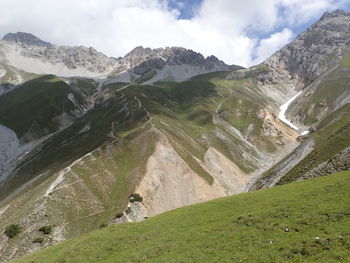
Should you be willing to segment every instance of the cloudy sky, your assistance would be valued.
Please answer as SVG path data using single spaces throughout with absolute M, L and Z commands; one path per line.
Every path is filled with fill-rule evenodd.
M 227 63 L 248 66 L 260 62 L 294 38 L 307 27 L 318 19 L 324 12 L 339 9 L 350 11 L 350 0 L 175 0 L 0 0 L 0 35 L 19 31 L 32 33 L 44 40 L 61 45 L 79 45 L 92 46 L 110 56 L 118 57 L 124 55 L 136 46 L 152 47 L 181 46 L 200 52 L 206 56 L 213 54 Z

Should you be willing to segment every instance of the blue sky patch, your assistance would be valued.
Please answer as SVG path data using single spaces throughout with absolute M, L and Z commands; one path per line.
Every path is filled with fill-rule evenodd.
M 180 12 L 179 20 L 180 19 L 191 19 L 196 11 L 200 6 L 202 2 L 202 0 L 169 0 L 169 7 L 178 9 Z

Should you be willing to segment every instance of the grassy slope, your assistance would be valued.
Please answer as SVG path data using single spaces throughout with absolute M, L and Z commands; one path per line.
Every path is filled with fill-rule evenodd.
M 85 158 L 84 164 L 78 164 L 73 167 L 72 172 L 65 175 L 65 183 L 70 187 L 58 187 L 48 200 L 47 207 L 47 217 L 41 218 L 34 215 L 28 226 L 42 221 L 49 225 L 59 225 L 63 222 L 69 223 L 65 228 L 64 236 L 70 238 L 94 229 L 114 218 L 116 213 L 122 211 L 135 187 L 143 174 L 146 161 L 152 152 L 157 139 L 155 134 L 149 132 L 152 126 L 164 132 L 177 152 L 191 168 L 195 172 L 210 184 L 214 181 L 212 176 L 201 167 L 194 157 L 202 159 L 208 147 L 214 147 L 236 163 L 244 172 L 250 172 L 256 168 L 246 154 L 256 156 L 254 150 L 245 144 L 222 127 L 213 123 L 212 118 L 216 115 L 221 101 L 222 111 L 231 112 L 230 100 L 226 100 L 222 97 L 241 97 L 244 102 L 251 100 L 250 96 L 256 97 L 254 85 L 250 86 L 251 80 L 242 76 L 240 80 L 226 79 L 227 72 L 199 76 L 194 80 L 182 82 L 162 82 L 155 85 L 130 85 L 123 83 L 115 83 L 104 87 L 103 91 L 94 98 L 96 106 L 67 128 L 54 135 L 42 145 L 41 150 L 28 156 L 5 185 L 9 191 L 46 171 L 48 172 L 35 182 L 34 190 L 18 202 L 18 207 L 27 207 L 24 209 L 7 211 L 4 222 L 0 222 L 0 228 L 27 217 L 33 210 L 35 203 L 46 190 L 57 175 L 59 171 L 81 156 L 99 147 L 93 154 L 95 161 Z M 80 90 L 86 96 L 95 93 L 96 83 L 86 80 L 75 80 L 72 88 Z M 253 110 L 249 110 L 249 103 L 243 103 L 247 107 L 241 110 L 247 113 L 254 122 L 257 109 L 266 105 L 264 101 L 256 100 Z M 13 247 L 17 246 L 22 247 L 31 246 L 19 236 L 20 245 L 13 243 Z M 26 236 L 30 243 L 35 236 L 35 231 Z M 217 129 L 226 137 L 224 139 L 216 134 Z M 260 125 L 256 125 L 256 136 L 259 136 Z M 0 188 L 0 197 L 8 194 Z M 152 123 L 145 123 L 152 116 Z M 114 137 L 110 136 L 114 126 Z M 87 131 L 81 132 L 86 127 L 90 127 Z M 242 119 L 248 115 L 242 115 Z
M 41 145 L 40 151 L 35 151 L 21 162 L 15 171 L 8 180 L 5 185 L 0 187 L 0 197 L 4 196 L 20 185 L 46 171 L 51 175 L 87 153 L 109 142 L 113 139 L 108 134 L 111 130 L 112 123 L 115 122 L 115 137 L 121 137 L 117 134 L 134 128 L 144 121 L 146 116 L 142 109 L 138 109 L 137 103 L 131 95 L 127 96 L 123 93 L 119 93 L 105 102 L 97 106 L 81 118 L 75 121 L 72 125 L 56 134 Z M 87 132 L 80 132 L 87 124 L 91 129 Z
M 229 77 L 230 72 L 224 72 L 212 73 L 198 76 L 189 81 L 179 82 L 161 82 L 154 85 L 127 85 L 123 83 L 111 84 L 105 87 L 103 92 L 94 99 L 99 104 L 84 116 L 76 120 L 74 124 L 55 135 L 44 144 L 40 152 L 32 154 L 22 161 L 15 174 L 7 183 L 6 187 L 9 191 L 0 190 L 0 197 L 30 179 L 49 169 L 49 174 L 53 174 L 66 165 L 90 151 L 111 140 L 107 135 L 114 125 L 119 137 L 130 132 L 139 130 L 143 123 L 148 119 L 147 112 L 152 116 L 154 125 L 168 135 L 175 149 L 194 171 L 211 183 L 213 179 L 195 160 L 193 156 L 201 160 L 208 146 L 215 147 L 238 165 L 240 169 L 248 173 L 253 171 L 258 167 L 248 158 L 242 158 L 244 152 L 256 156 L 255 152 L 229 133 L 226 128 L 215 125 L 212 121 L 213 115 L 218 115 L 229 124 L 244 132 L 250 123 L 255 125 L 251 133 L 252 139 L 262 150 L 269 151 L 276 150 L 273 139 L 261 134 L 261 120 L 255 115 L 258 110 L 265 107 L 269 102 L 257 95 L 256 84 L 251 78 L 262 71 L 258 69 Z M 95 93 L 95 88 L 97 84 L 85 79 L 76 79 L 70 87 L 64 82 L 50 75 L 27 82 L 21 87 L 0 98 L 7 103 L 0 104 L 0 113 L 10 112 L 12 115 L 0 114 L 6 121 L 21 120 L 14 123 L 1 123 L 16 131 L 20 136 L 35 123 L 54 131 L 55 127 L 51 121 L 54 116 L 59 114 L 65 109 L 68 113 L 74 105 L 67 99 L 67 94 L 72 91 L 78 99 L 90 100 L 88 96 Z M 106 92 L 113 95 L 106 102 L 104 98 Z M 83 133 L 79 132 L 90 125 L 90 131 Z M 223 139 L 216 133 L 218 131 L 229 139 Z M 210 140 L 203 143 L 203 135 Z M 24 112 L 31 115 L 22 119 Z M 20 104 L 26 107 L 16 107 Z M 139 100 L 143 106 L 138 105 Z
M 191 128 L 189 129 L 182 127 L 193 139 L 199 139 L 203 134 L 209 139 L 208 144 L 214 147 L 220 151 L 239 166 L 241 170 L 250 173 L 256 169 L 256 165 L 246 158 L 242 158 L 242 152 L 250 152 L 255 155 L 252 149 L 247 149 L 242 143 L 227 132 L 226 128 L 214 124 L 212 120 L 213 116 L 217 116 L 243 133 L 245 133 L 249 125 L 253 125 L 253 129 L 250 134 L 250 138 L 262 151 L 273 152 L 277 150 L 274 139 L 268 136 L 263 136 L 261 128 L 262 124 L 262 120 L 257 117 L 257 112 L 262 109 L 271 104 L 270 100 L 264 97 L 258 92 L 257 83 L 254 78 L 257 74 L 264 73 L 266 69 L 254 68 L 254 69 L 236 73 L 232 72 L 218 72 L 205 74 L 194 77 L 190 80 L 179 83 L 171 82 L 161 82 L 154 84 L 168 91 L 173 100 L 177 102 L 176 106 L 172 107 L 175 117 Z M 215 131 L 219 131 L 230 139 L 224 140 L 220 139 Z
M 73 94 L 80 104 L 85 103 L 81 95 L 73 90 L 68 84 L 52 75 L 48 75 L 27 82 L 22 85 L 13 91 L 6 94 L 0 97 L 0 123 L 14 130 L 20 139 L 31 127 L 35 129 L 39 132 L 46 128 L 49 132 L 53 132 L 56 128 L 54 123 L 52 121 L 53 118 L 59 115 L 64 111 L 69 112 L 75 109 L 74 105 L 67 97 L 69 93 Z
M 344 172 L 339 174 L 273 188 L 265 190 L 218 199 L 210 202 L 178 209 L 155 217 L 140 223 L 130 223 L 115 225 L 93 232 L 25 257 L 15 262 L 44 262 L 164 262 L 349 262 L 350 234 L 349 230 L 350 222 L 350 206 L 349 202 L 350 180 L 350 172 Z
M 188 149 L 191 143 L 183 138 L 178 138 L 177 145 L 181 145 L 188 150 L 186 154 L 195 156 L 199 159 L 209 145 L 199 145 L 198 141 L 202 135 L 218 128 L 225 134 L 225 128 L 215 126 L 212 122 L 212 116 L 218 114 L 230 124 L 243 132 L 251 122 L 255 124 L 253 132 L 257 142 L 265 142 L 262 146 L 266 150 L 275 149 L 273 144 L 268 137 L 261 135 L 261 120 L 256 116 L 256 112 L 261 108 L 265 107 L 267 102 L 260 99 L 255 90 L 255 84 L 250 77 L 257 73 L 253 70 L 239 75 L 239 80 L 226 78 L 231 72 L 218 72 L 198 76 L 189 81 L 181 82 L 160 82 L 155 86 L 131 85 L 124 89 L 125 83 L 108 85 L 105 89 L 114 94 L 115 96 L 93 110 L 66 129 L 53 137 L 50 141 L 43 146 L 43 157 L 36 156 L 24 164 L 26 178 L 31 178 L 53 164 L 58 167 L 63 162 L 71 161 L 90 151 L 103 143 L 106 139 L 106 134 L 110 131 L 113 121 L 120 132 L 129 130 L 146 119 L 146 109 L 158 122 L 157 127 L 170 134 L 176 131 L 158 125 L 162 122 L 179 129 L 173 137 L 179 137 L 180 133 L 197 141 L 196 149 Z M 51 120 L 54 116 L 61 113 L 66 104 L 71 107 L 71 103 L 67 98 L 68 92 L 80 91 L 85 97 L 94 93 L 96 84 L 84 79 L 74 81 L 72 88 L 64 82 L 50 75 L 27 82 L 21 87 L 0 98 L 6 102 L 0 105 L 1 116 L 9 122 L 19 120 L 11 124 L 3 123 L 21 136 L 35 122 L 54 130 Z M 256 168 L 254 164 L 242 158 L 242 151 L 249 151 L 242 146 L 240 141 L 228 134 L 224 135 L 233 141 L 230 146 L 212 132 L 207 136 L 211 138 L 210 144 L 236 162 L 243 171 L 250 172 Z M 92 125 L 88 133 L 78 133 L 87 125 Z M 210 176 L 204 171 L 199 172 L 211 182 Z M 197 164 L 190 165 L 193 169 L 202 170 Z M 138 103 L 135 98 L 142 101 L 142 108 L 138 108 Z M 25 116 L 31 113 L 27 118 L 21 118 L 25 110 Z M 37 103 L 32 103 L 31 98 L 35 99 Z M 25 104 L 25 107 L 18 107 L 19 104 Z M 7 116 L 6 111 L 12 114 Z M 37 163 L 33 166 L 32 160 Z M 30 103 L 25 103 L 28 98 Z M 194 164 L 193 160 L 187 161 Z M 100 101 L 97 96 L 96 101 Z

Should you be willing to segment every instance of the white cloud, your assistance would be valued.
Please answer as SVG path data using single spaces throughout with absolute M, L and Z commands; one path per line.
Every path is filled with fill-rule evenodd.
M 136 46 L 140 45 L 152 47 L 175 46 L 181 46 L 195 50 L 206 55 L 215 55 L 227 63 L 247 66 L 260 61 L 291 40 L 292 34 L 291 30 L 297 24 L 302 24 L 318 17 L 324 10 L 338 8 L 343 0 L 226 0 L 204 0 L 192 19 L 188 20 L 178 20 L 179 10 L 169 8 L 167 0 L 21 0 L 0 0 L 0 7 L 2 11 L 0 18 L 0 34 L 19 31 L 30 32 L 45 40 L 58 44 L 92 46 L 110 56 L 122 56 Z M 259 41 L 258 34 L 271 35 L 266 39 Z M 287 28 L 277 34 L 276 28 Z M 253 60 L 254 55 L 259 56 Z M 251 37 L 252 32 L 256 35 Z
M 314 19 L 316 19 L 319 15 L 327 10 L 331 10 L 341 6 L 345 3 L 342 1 L 318 0 L 304 0 L 301 5 L 299 0 L 281 0 L 281 4 L 285 9 L 283 14 L 282 21 L 287 23 L 290 25 L 300 25 Z

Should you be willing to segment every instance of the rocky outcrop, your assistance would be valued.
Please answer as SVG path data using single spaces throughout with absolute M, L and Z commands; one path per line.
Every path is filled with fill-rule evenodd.
M 326 162 L 323 163 L 312 169 L 299 178 L 298 181 L 300 181 L 312 178 L 329 175 L 332 174 L 343 171 L 350 170 L 350 147 L 348 147 L 342 151 L 334 156 Z
M 75 47 L 48 45 L 31 44 L 31 41 L 25 41 L 21 42 L 15 41 L 9 41 L 4 38 L 2 42 L 2 50 L 5 56 L 5 61 L 11 66 L 24 71 L 37 74 L 52 74 L 69 77 L 74 76 L 86 76 L 93 77 L 107 74 L 112 71 L 117 61 L 116 59 L 107 57 L 107 56 L 91 47 L 89 48 L 81 46 Z
M 275 186 L 277 182 L 293 168 L 297 164 L 306 156 L 313 150 L 314 143 L 313 140 L 306 140 L 299 145 L 295 150 L 284 159 L 275 166 L 262 177 L 255 181 L 255 183 L 250 186 L 249 190 L 251 191 L 263 188 L 269 188 Z
M 293 77 L 301 77 L 305 84 L 309 84 L 317 77 L 324 73 L 330 65 L 339 62 L 342 57 L 342 48 L 350 45 L 350 13 L 338 10 L 330 13 L 326 12 L 321 18 L 321 19 L 304 32 L 295 40 L 263 62 L 264 65 L 277 69 L 283 69 L 288 71 Z M 333 56 L 325 60 L 324 59 L 331 55 Z
M 209 69 L 211 68 L 220 66 L 227 69 L 236 69 L 242 67 L 234 66 L 229 66 L 224 63 L 214 56 L 211 56 L 206 58 L 201 54 L 191 50 L 180 47 L 174 47 L 158 48 L 154 49 L 146 48 L 139 46 L 127 54 L 124 58 L 119 60 L 125 62 L 123 63 L 129 62 L 130 67 L 134 67 L 143 62 L 148 61 L 155 61 L 149 65 L 154 65 L 157 69 L 157 61 L 159 69 L 159 61 L 162 61 L 169 65 L 175 65 L 188 64 L 192 65 L 203 66 Z
M 210 72 L 219 71 L 237 70 L 243 68 L 235 65 L 230 66 L 221 61 L 214 56 L 212 56 L 205 58 L 202 54 L 180 47 L 172 47 L 152 49 L 139 46 L 130 52 L 123 58 L 118 58 L 118 64 L 115 70 L 116 73 L 120 73 L 110 81 L 113 82 L 117 82 L 119 81 L 152 83 L 161 80 L 175 80 L 182 81 L 196 75 Z
M 286 112 L 286 117 L 293 123 L 301 129 L 306 130 L 311 126 L 315 126 L 330 114 L 338 109 L 342 106 L 350 102 L 349 69 L 346 63 L 350 52 L 350 13 L 338 10 L 331 12 L 327 12 L 314 24 L 293 41 L 262 63 L 270 71 L 257 75 L 257 80 L 264 85 L 269 85 L 277 83 L 285 83 L 289 77 L 289 81 L 297 91 L 301 91 L 300 95 L 288 108 Z
M 128 204 L 122 213 L 118 214 L 116 219 L 115 219 L 110 222 L 111 224 L 129 222 L 138 222 L 143 221 L 143 220 L 148 218 L 149 214 L 142 202 L 129 202 Z

